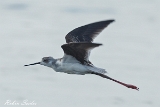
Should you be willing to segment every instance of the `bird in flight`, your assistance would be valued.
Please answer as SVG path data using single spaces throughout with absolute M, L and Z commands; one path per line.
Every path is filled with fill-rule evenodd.
M 89 60 L 90 53 L 93 48 L 103 45 L 99 43 L 93 43 L 94 38 L 105 28 L 111 23 L 115 21 L 113 20 L 104 20 L 106 21 L 101 21 L 89 24 L 76 28 L 67 34 L 65 38 L 66 40 L 66 44 L 64 44 L 60 47 L 62 48 L 64 52 L 64 56 L 62 58 L 56 59 L 52 57 L 43 57 L 41 61 L 36 63 L 25 65 L 24 66 L 36 65 L 37 64 L 43 65 L 54 69 L 57 72 L 61 72 L 71 74 L 85 75 L 86 74 L 94 74 L 102 77 L 113 81 L 122 85 L 128 88 L 139 90 L 139 88 L 133 85 L 124 83 L 114 79 L 104 74 L 106 73 L 105 69 L 99 68 L 93 65 Z

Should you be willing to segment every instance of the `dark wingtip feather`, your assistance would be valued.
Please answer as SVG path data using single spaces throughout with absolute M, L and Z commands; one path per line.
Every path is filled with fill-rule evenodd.
M 104 20 L 109 24 L 113 22 L 115 22 L 115 20 L 114 19 L 109 19 L 111 20 Z
M 113 22 L 116 20 L 112 19 L 109 21 Z
M 105 20 L 107 21 L 114 22 L 116 20 L 113 19 L 109 19 L 111 20 Z
M 100 46 L 104 44 L 101 43 L 91 43 L 94 44 L 97 46 Z

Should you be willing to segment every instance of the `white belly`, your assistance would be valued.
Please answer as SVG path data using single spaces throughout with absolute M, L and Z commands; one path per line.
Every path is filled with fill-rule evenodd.
M 79 63 L 61 63 L 61 65 L 60 65 L 55 68 L 53 68 L 54 70 L 58 72 L 62 72 L 70 74 L 79 74 L 83 75 L 88 73 L 88 69 L 83 65 Z

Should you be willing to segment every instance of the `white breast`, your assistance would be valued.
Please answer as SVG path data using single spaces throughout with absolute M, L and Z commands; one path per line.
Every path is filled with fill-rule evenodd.
M 62 59 L 57 61 L 55 65 L 57 65 L 53 67 L 54 70 L 58 72 L 62 72 L 70 74 L 81 74 L 82 75 L 87 73 L 88 71 L 88 69 L 78 61 L 74 58 L 73 57 L 69 57 L 66 59 Z

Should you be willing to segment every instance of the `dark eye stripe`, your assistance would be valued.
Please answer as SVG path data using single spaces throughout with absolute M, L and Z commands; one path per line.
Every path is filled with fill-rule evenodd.
M 42 61 L 46 62 L 48 60 L 45 59 Z
M 45 59 L 44 57 L 43 62 L 48 62 L 48 59 Z

